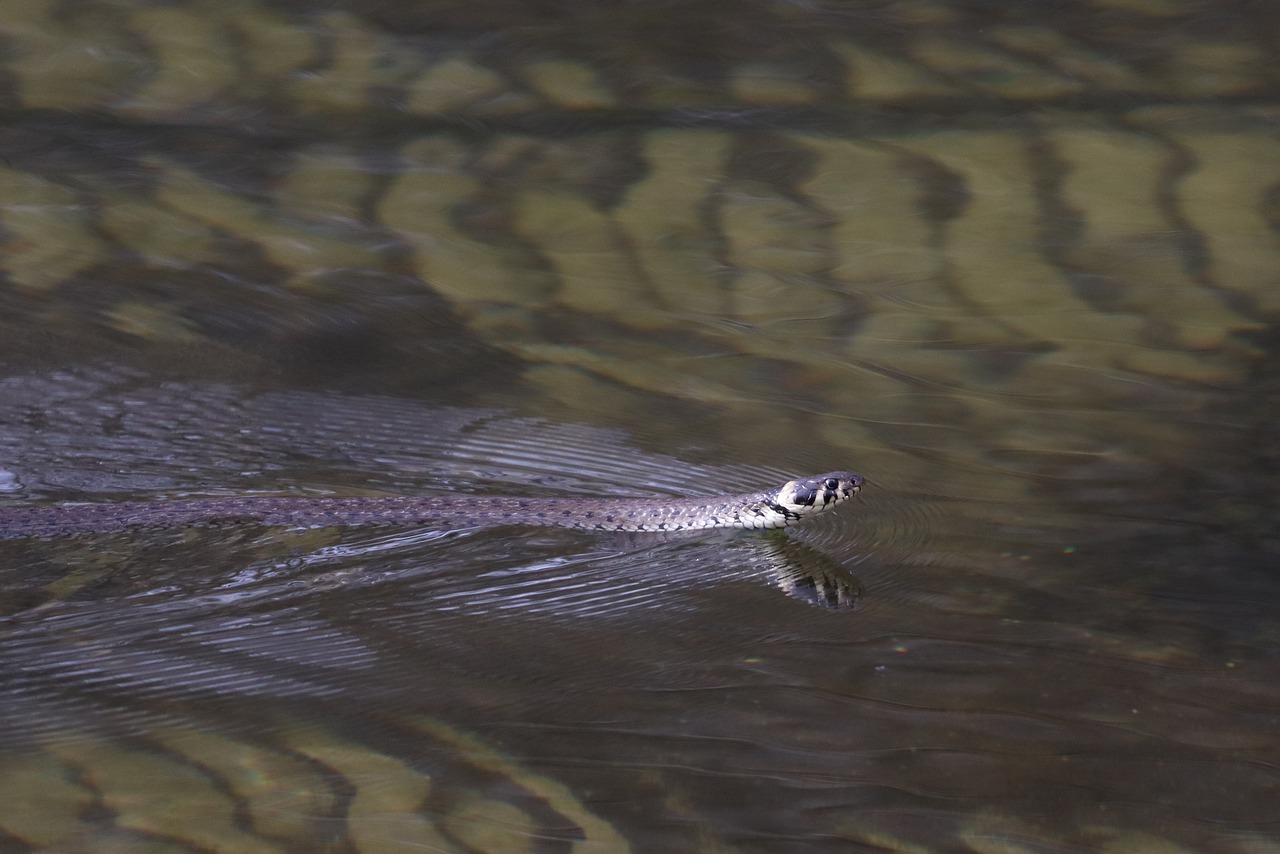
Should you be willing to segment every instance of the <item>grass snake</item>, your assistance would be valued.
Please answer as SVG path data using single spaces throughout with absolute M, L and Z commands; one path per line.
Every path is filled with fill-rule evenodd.
M 205 498 L 90 504 L 58 504 L 0 508 L 0 539 L 64 536 L 142 528 L 248 524 L 301 528 L 315 527 L 429 524 L 452 528 L 518 525 L 553 526 L 605 531 L 665 532 L 714 528 L 772 529 L 784 527 L 846 501 L 861 490 L 864 480 L 859 474 L 840 471 L 789 481 L 780 487 L 766 491 L 719 497 L 626 499 L 594 498 L 527 498 L 506 496 L 454 495 L 415 497 L 250 497 Z

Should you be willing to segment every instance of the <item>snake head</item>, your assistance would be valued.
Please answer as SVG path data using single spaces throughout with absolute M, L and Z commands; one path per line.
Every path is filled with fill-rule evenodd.
M 836 471 L 820 475 L 791 481 L 783 485 L 779 490 L 777 503 L 797 515 L 809 515 L 844 502 L 859 492 L 865 479 L 857 473 L 841 471 Z

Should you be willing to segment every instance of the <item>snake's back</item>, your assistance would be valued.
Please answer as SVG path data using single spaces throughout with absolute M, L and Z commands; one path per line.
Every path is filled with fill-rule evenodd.
M 136 529 L 245 524 L 301 528 L 339 526 L 402 526 L 429 525 L 447 528 L 469 528 L 506 525 L 542 525 L 598 530 L 637 531 L 677 531 L 720 527 L 763 528 L 782 527 L 836 505 L 859 493 L 864 479 L 851 472 L 836 472 L 792 481 L 774 490 L 714 498 L 658 499 L 583 499 L 456 495 L 420 497 L 367 497 L 339 498 L 257 497 L 203 498 L 105 504 L 64 504 L 0 508 L 0 538 L 53 537 Z

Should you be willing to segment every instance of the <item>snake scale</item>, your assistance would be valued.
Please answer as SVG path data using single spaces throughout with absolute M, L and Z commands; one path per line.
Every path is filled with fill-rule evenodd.
M 861 491 L 864 479 L 856 473 L 839 471 L 790 481 L 772 490 L 728 496 L 675 499 L 599 499 L 455 495 L 420 497 L 353 497 L 347 498 L 253 497 L 208 498 L 92 504 L 61 504 L 0 508 L 0 539 L 65 536 L 120 531 L 135 528 L 168 528 L 246 523 L 297 528 L 317 527 L 433 524 L 450 529 L 514 525 L 553 526 L 605 531 L 653 532 L 724 528 L 762 529 L 781 528 L 846 501 Z

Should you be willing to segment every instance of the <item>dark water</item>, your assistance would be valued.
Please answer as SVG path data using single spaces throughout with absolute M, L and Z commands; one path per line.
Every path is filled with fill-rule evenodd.
M 396 532 L 158 532 L 5 544 L 5 743 L 20 756 L 36 743 L 63 767 L 108 790 L 108 808 L 129 817 L 131 756 L 148 757 L 148 774 L 230 774 L 193 747 L 169 746 L 188 727 L 230 739 L 258 765 L 333 747 L 389 757 L 469 793 L 476 749 L 415 736 L 420 719 L 456 726 L 525 766 L 483 804 L 523 805 L 519 772 L 561 780 L 642 850 L 696 850 L 709 832 L 745 850 L 802 850 L 818 831 L 835 849 L 873 833 L 924 839 L 969 834 L 1105 840 L 1080 827 L 1173 826 L 1196 847 L 1221 843 L 1205 826 L 1269 827 L 1276 700 L 1274 578 L 1270 562 L 1180 526 L 1126 539 L 1086 537 L 1068 549 L 1041 541 L 1006 507 L 1007 526 L 956 526 L 954 503 L 882 483 L 844 512 L 796 533 L 860 580 L 867 592 L 856 611 L 826 611 L 782 595 L 755 538 L 717 536 L 658 542 L 564 531 Z M 619 434 L 394 398 L 303 392 L 246 395 L 229 385 L 170 383 L 158 390 L 136 388 L 137 375 L 126 372 L 7 384 L 11 400 L 40 385 L 39 428 L 6 427 L 18 479 L 46 494 L 186 494 L 291 482 L 299 489 L 477 491 L 513 483 L 529 494 L 674 494 L 759 483 L 777 472 L 700 466 L 635 450 Z M 427 803 L 436 822 L 502 823 L 484 811 L 450 819 L 454 795 Z M 166 836 L 178 832 L 142 808 L 127 826 Z M 331 761 L 332 786 L 379 786 Z M 272 821 L 277 806 L 253 805 L 254 825 Z M 297 727 L 323 727 L 298 749 Z
M 719 534 L 664 539 L 531 530 L 174 530 L 0 543 L 0 850 L 329 851 L 1277 851 L 1280 728 L 1276 321 L 1280 307 L 1275 14 L 1255 4 L 1149 2 L 1076 4 L 892 3 L 672 7 L 433 3 L 413 6 L 34 4 L 9 10 L 0 138 L 0 500 L 14 504 L 224 495 L 516 494 L 651 497 L 741 492 L 836 467 L 862 471 L 869 484 L 852 506 L 779 539 Z M 859 592 L 853 609 L 815 607 L 814 583 Z

